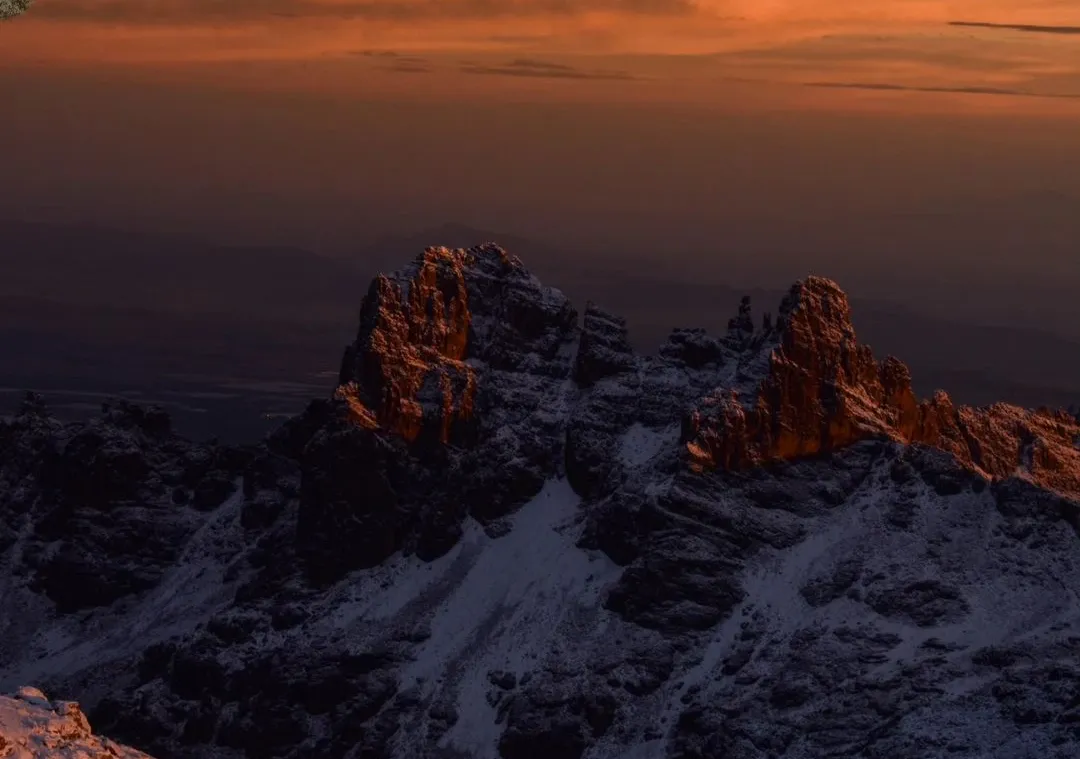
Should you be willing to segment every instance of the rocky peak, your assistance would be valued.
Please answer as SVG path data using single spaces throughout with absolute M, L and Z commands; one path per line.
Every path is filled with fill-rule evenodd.
M 561 468 L 563 409 L 572 380 L 578 337 L 577 313 L 560 291 L 543 286 L 519 261 L 495 244 L 463 249 L 430 247 L 401 271 L 375 278 L 363 302 L 357 339 L 346 349 L 333 404 L 314 406 L 274 439 L 279 451 L 300 461 L 302 476 L 298 531 L 302 555 L 321 580 L 333 581 L 352 569 L 374 566 L 400 550 L 430 559 L 449 551 L 459 539 L 466 514 L 485 524 L 496 521 L 534 495 Z
M 728 337 L 731 342 L 737 345 L 745 343 L 755 332 L 752 314 L 751 297 L 743 296 L 740 302 L 737 315 L 728 322 Z
M 337 396 L 348 404 L 353 421 L 368 429 L 387 431 L 422 452 L 475 448 L 486 433 L 509 434 L 508 416 L 545 427 L 544 461 L 569 438 L 568 462 L 576 472 L 584 471 L 574 455 L 590 440 L 587 471 L 610 471 L 602 450 L 613 443 L 596 432 L 597 413 L 622 415 L 596 385 L 632 375 L 640 409 L 652 418 L 685 411 L 682 436 L 692 469 L 747 469 L 772 461 L 818 456 L 872 438 L 938 447 L 986 477 L 1008 477 L 1018 465 L 1040 480 L 1050 477 L 1068 492 L 1080 492 L 1073 469 L 1075 417 L 996 406 L 985 409 L 957 408 L 943 392 L 926 401 L 915 398 L 909 369 L 897 358 L 876 359 L 871 348 L 858 342 L 847 296 L 835 281 L 812 275 L 794 284 L 781 303 L 775 321 L 765 317 L 757 328 L 749 297 L 743 298 L 725 336 L 719 339 L 699 329 L 675 329 L 654 358 L 638 357 L 630 347 L 625 319 L 588 302 L 580 329 L 575 311 L 561 292 L 542 286 L 519 261 L 495 244 L 465 249 L 429 248 L 401 272 L 376 278 L 364 300 L 357 339 L 345 352 Z M 562 397 L 559 382 L 569 376 L 592 397 L 577 400 L 581 421 L 543 422 L 536 399 Z M 643 387 L 660 387 L 676 376 L 684 377 L 660 399 Z
M 44 398 L 41 394 L 34 392 L 27 392 L 20 404 L 18 412 L 18 416 L 23 417 L 36 417 L 43 418 L 48 417 L 49 413 L 48 406 Z
M 395 278 L 379 275 L 373 282 L 362 304 L 359 333 L 355 343 L 346 350 L 340 377 L 341 395 L 350 401 L 357 420 L 368 426 L 380 426 L 390 429 L 408 441 L 417 440 L 427 424 L 440 443 L 449 443 L 455 422 L 467 422 L 471 415 L 475 385 L 473 370 L 464 363 L 471 319 L 464 269 L 476 260 L 466 252 L 430 247 L 406 273 Z M 437 403 L 425 417 L 424 400 Z
M 659 354 L 662 359 L 694 369 L 699 369 L 711 365 L 718 367 L 726 363 L 731 356 L 732 338 L 730 333 L 726 341 L 714 337 L 701 328 L 677 328 L 672 331 L 665 342 L 660 348 Z M 754 338 L 754 333 L 739 333 L 735 346 L 740 349 Z
M 857 342 L 847 296 L 835 282 L 819 277 L 810 277 L 795 284 L 781 304 L 773 340 L 758 338 L 757 355 L 743 355 L 741 364 L 762 367 L 761 376 L 742 387 L 721 387 L 702 400 L 688 416 L 684 428 L 684 440 L 694 469 L 745 469 L 778 460 L 791 460 L 838 450 L 870 438 L 891 439 L 904 444 L 922 444 L 939 448 L 955 456 L 961 463 L 989 478 L 1008 477 L 1019 471 L 1036 482 L 1073 496 L 1080 495 L 1080 454 L 1074 442 L 1080 433 L 1076 418 L 1066 412 L 1028 411 L 1001 403 L 986 408 L 956 407 L 946 393 L 940 391 L 927 401 L 915 398 L 908 367 L 892 356 L 877 362 L 870 347 Z M 734 323 L 750 322 L 742 307 Z
M 604 310 L 590 301 L 584 312 L 581 336 L 575 367 L 575 378 L 581 387 L 588 387 L 600 380 L 627 370 L 634 366 L 636 358 L 629 342 L 626 320 Z
M 357 420 L 366 426 L 383 428 L 409 441 L 466 444 L 475 437 L 474 411 L 477 400 L 477 368 L 559 373 L 559 368 L 544 365 L 556 361 L 561 347 L 573 337 L 577 314 L 560 291 L 543 287 L 518 261 L 497 245 L 487 244 L 467 249 L 428 248 L 411 265 L 393 275 L 376 277 L 363 303 L 357 340 L 345 350 L 338 395 L 348 401 Z
M 845 371 L 855 368 L 850 361 L 844 362 L 846 352 L 857 352 L 859 348 L 851 318 L 851 311 L 847 296 L 834 281 L 817 276 L 811 276 L 794 284 L 781 303 L 776 326 L 781 337 L 780 342 L 786 357 L 799 362 L 808 368 L 820 369 L 830 363 Z
M 167 436 L 172 432 L 171 419 L 167 412 L 159 406 L 140 406 L 124 399 L 112 399 L 102 404 L 102 419 L 104 423 L 117 429 L 137 431 L 145 435 L 155 438 L 162 438 Z

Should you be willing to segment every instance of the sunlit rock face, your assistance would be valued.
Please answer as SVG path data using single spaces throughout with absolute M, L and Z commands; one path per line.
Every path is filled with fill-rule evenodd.
M 374 424 L 415 444 L 468 446 L 477 440 L 477 373 L 482 371 L 523 373 L 553 379 L 565 377 L 569 366 L 568 346 L 574 337 L 577 314 L 563 294 L 541 285 L 518 261 L 494 244 L 468 249 L 429 248 L 412 265 L 392 276 L 377 276 L 363 302 L 358 335 L 343 357 L 338 394 L 350 402 L 358 421 L 366 425 Z
M 428 249 L 398 272 L 377 278 L 363 300 L 357 338 L 345 352 L 338 385 L 256 445 L 238 449 L 181 440 L 162 411 L 109 402 L 90 423 L 61 424 L 36 395 L 0 427 L 0 689 L 36 682 L 53 695 L 80 700 L 97 730 L 156 756 L 183 759 L 795 759 L 854 756 L 876 759 L 1071 759 L 1079 754 L 1080 615 L 1070 588 L 1080 587 L 1080 471 L 1077 414 L 1011 407 L 959 408 L 944 394 L 918 399 L 905 364 L 857 343 L 845 294 L 831 281 L 813 276 L 795 284 L 776 313 L 757 316 L 745 298 L 723 334 L 676 328 L 653 356 L 634 353 L 623 318 L 589 302 L 581 314 L 498 245 Z M 64 710 L 64 728 L 84 739 L 84 724 Z
M 676 330 L 657 357 L 638 357 L 629 344 L 625 320 L 590 302 L 578 327 L 576 312 L 559 292 L 541 286 L 515 258 L 493 244 L 470 249 L 430 248 L 410 266 L 395 275 L 377 277 L 363 303 L 358 337 L 345 353 L 337 394 L 359 426 L 396 435 L 418 450 L 475 446 L 488 425 L 478 407 L 478 393 L 509 398 L 501 385 L 509 373 L 561 380 L 569 371 L 583 390 L 628 373 L 664 374 L 673 366 L 711 372 L 683 420 L 683 439 L 694 468 L 743 470 L 771 462 L 824 454 L 874 437 L 938 447 L 988 477 L 1008 477 L 1017 471 L 1070 493 L 1080 493 L 1075 439 L 1080 432 L 1074 415 L 1046 410 L 1028 411 L 1000 404 L 984 408 L 956 407 L 943 391 L 924 401 L 915 397 L 908 367 L 892 356 L 880 361 L 856 338 L 847 297 L 836 283 L 815 275 L 793 285 L 775 318 L 756 328 L 749 300 L 745 298 L 725 337 L 717 339 L 695 330 Z M 572 477 L 586 489 L 575 452 L 568 458 Z M 588 444 L 571 429 L 575 451 Z
M 77 703 L 68 701 L 50 701 L 39 689 L 22 686 L 10 695 L 0 695 L 0 756 L 16 759 L 95 759 L 107 757 L 111 759 L 152 759 L 148 755 L 93 734 L 89 721 Z
M 471 318 L 464 267 L 475 264 L 475 257 L 466 252 L 430 248 L 416 264 L 414 275 L 404 281 L 379 276 L 372 284 L 361 310 L 361 322 L 356 344 L 346 352 L 341 373 L 341 394 L 368 411 L 378 424 L 413 443 L 426 431 L 435 442 L 445 444 L 470 421 L 475 397 L 474 370 L 465 363 Z M 357 416 L 367 422 L 363 410 Z
M 761 380 L 745 389 L 722 387 L 707 397 L 688 417 L 685 431 L 686 445 L 696 466 L 704 468 L 745 469 L 778 460 L 789 460 L 835 451 L 869 438 L 887 438 L 906 444 L 921 443 L 948 451 L 966 466 L 989 477 L 1008 477 L 1017 474 L 1071 495 L 1080 495 L 1080 455 L 1076 443 L 1080 430 L 1075 417 L 1063 411 L 1028 411 L 1001 403 L 984 408 L 956 407 L 943 391 L 926 401 L 916 399 L 907 367 L 894 357 L 878 362 L 869 347 L 857 343 L 846 296 L 834 282 L 818 277 L 811 277 L 794 285 L 782 305 L 774 334 L 763 335 L 760 363 L 764 370 Z

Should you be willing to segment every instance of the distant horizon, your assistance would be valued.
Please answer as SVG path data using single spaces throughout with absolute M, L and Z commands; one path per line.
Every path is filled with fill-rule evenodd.
M 1049 272 L 1014 273 L 1010 276 L 992 269 L 977 271 L 939 269 L 937 273 L 897 272 L 877 279 L 854 261 L 839 259 L 831 266 L 807 260 L 804 266 L 793 259 L 786 267 L 743 268 L 704 266 L 696 269 L 664 268 L 663 281 L 697 286 L 709 282 L 735 289 L 783 291 L 798 279 L 813 274 L 833 279 L 857 298 L 868 298 L 957 323 L 991 326 L 1015 324 L 1080 340 L 1080 317 L 1071 322 L 1069 295 L 1074 281 Z M 457 221 L 444 221 L 419 228 L 403 228 L 358 238 L 347 248 L 320 248 L 298 242 L 215 237 L 211 232 L 139 226 L 126 227 L 100 220 L 62 221 L 45 217 L 19 220 L 0 208 L 0 222 L 55 228 L 96 230 L 106 234 L 131 235 L 204 247 L 308 255 L 349 263 L 362 273 L 389 272 L 400 268 L 430 245 L 471 245 L 494 241 L 522 258 L 528 267 L 542 269 L 551 262 L 561 272 L 570 260 L 576 276 L 586 275 L 649 278 L 664 259 L 664 248 L 639 247 L 628 251 L 615 239 L 605 245 L 577 245 L 571 240 L 528 234 L 513 230 L 496 231 Z M 949 298 L 964 280 L 981 285 L 986 303 L 977 297 Z M 441 233 L 476 235 L 468 240 L 440 238 Z M 1061 319 L 1052 318 L 1057 308 L 1064 308 Z M 525 251 L 516 250 L 515 243 L 527 246 Z
M 484 231 L 519 256 L 543 280 L 578 299 L 607 300 L 645 331 L 643 345 L 676 323 L 723 327 L 732 291 L 782 291 L 808 272 L 840 283 L 853 299 L 873 304 L 869 333 L 974 392 L 1064 397 L 1073 389 L 1072 345 L 1080 341 L 1080 5 L 1057 0 L 39 0 L 27 14 L 0 24 L 0 217 L 53 225 L 82 224 L 150 236 L 127 245 L 89 231 L 81 258 L 55 271 L 34 268 L 35 243 L 5 246 L 9 293 L 100 305 L 98 313 L 9 307 L 12 373 L 47 376 L 109 370 L 113 359 L 127 374 L 146 350 L 149 380 L 188 362 L 217 367 L 223 355 L 275 379 L 320 368 L 351 323 L 367 281 L 376 270 L 391 271 L 419 253 L 418 240 L 447 223 Z M 149 306 L 162 318 L 129 325 L 108 306 L 126 302 Z M 170 318 L 176 314 L 228 313 L 231 333 Z M 222 245 L 280 252 L 263 259 L 216 262 Z M 53 360 L 39 362 L 31 333 L 49 320 Z M 155 345 L 154 328 L 176 339 L 177 357 Z M 935 332 L 922 347 L 901 325 Z M 132 272 L 108 272 L 125 247 Z M 482 240 L 422 239 L 421 246 Z M 44 243 L 62 251 L 79 241 Z M 229 340 L 249 343 L 241 356 Z
M 259 270 L 260 256 L 279 249 L 206 245 L 188 241 L 156 247 L 164 239 L 138 233 L 134 244 L 107 252 L 118 268 L 79 273 L 77 290 L 48 292 L 44 301 L 19 293 L 20 281 L 35 291 L 52 277 L 20 279 L 17 258 L 0 258 L 4 283 L 17 289 L 1 293 L 7 326 L 0 334 L 6 384 L 0 394 L 15 404 L 24 389 L 42 390 L 61 416 L 79 418 L 95 411 L 103 398 L 118 397 L 172 408 L 180 430 L 197 438 L 220 434 L 237 441 L 266 433 L 270 419 L 298 412 L 309 398 L 328 394 L 340 346 L 356 327 L 355 314 L 367 287 L 371 258 L 333 259 L 295 248 L 276 260 L 286 268 Z M 893 354 L 912 366 L 917 389 L 925 397 L 942 388 L 960 402 L 979 404 L 1005 400 L 1029 406 L 1070 407 L 1080 399 L 1080 335 L 1056 335 L 1052 324 L 1033 322 L 987 327 L 961 313 L 938 314 L 919 304 L 865 298 L 839 282 L 850 293 L 856 332 L 880 359 Z M 752 296 L 756 324 L 765 312 L 774 313 L 794 279 L 775 288 L 702 280 L 679 282 L 679 271 L 661 274 L 629 266 L 580 268 L 568 253 L 519 237 L 509 249 L 547 285 L 563 290 L 580 312 L 589 299 L 628 319 L 630 341 L 642 354 L 653 354 L 674 327 L 700 327 L 715 335 L 722 334 L 740 296 Z M 126 236 L 124 230 L 32 224 L 44 233 L 37 238 L 43 274 L 71 269 L 65 264 Z M 389 272 L 401 268 L 422 252 L 415 239 L 384 240 Z M 181 286 L 178 302 L 166 283 L 154 282 L 153 267 L 137 263 L 144 255 L 155 256 Z M 451 246 L 476 244 L 493 235 L 452 223 L 433 228 L 477 239 L 443 240 Z M 207 277 L 198 305 L 183 301 L 183 282 Z M 267 297 L 291 301 L 284 312 L 270 314 Z M 52 247 L 49 232 L 58 232 L 65 248 Z M 349 271 L 347 282 L 336 273 Z

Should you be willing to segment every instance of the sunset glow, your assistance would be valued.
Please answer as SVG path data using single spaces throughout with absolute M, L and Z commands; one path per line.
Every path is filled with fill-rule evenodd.
M 90 68 L 147 77 L 185 76 L 256 88 L 317 90 L 422 97 L 448 93 L 537 98 L 715 101 L 733 93 L 751 103 L 907 107 L 955 107 L 1080 113 L 1080 5 L 1060 0 L 875 0 L 863 3 L 836 0 L 588 0 L 574 4 L 553 0 L 164 0 L 39 0 L 28 15 L 0 27 L 0 67 Z

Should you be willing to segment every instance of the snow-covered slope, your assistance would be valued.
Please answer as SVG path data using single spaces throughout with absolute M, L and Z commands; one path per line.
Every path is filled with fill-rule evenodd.
M 1065 412 L 954 408 L 945 396 L 918 402 L 901 363 L 877 360 L 855 341 L 842 291 L 824 279 L 798 283 L 779 311 L 757 328 L 746 302 L 725 336 L 677 329 L 655 357 L 634 355 L 622 319 L 590 304 L 580 319 L 560 292 L 545 287 L 498 247 L 464 250 L 430 249 L 400 273 L 376 280 L 364 304 L 357 339 L 345 354 L 339 390 L 249 450 L 187 443 L 173 436 L 159 413 L 119 404 L 90 425 L 60 425 L 35 397 L 0 432 L 0 642 L 0 688 L 30 682 L 88 705 L 96 728 L 161 759 L 229 757 L 315 759 L 545 759 L 1071 757 L 1080 752 L 1080 424 Z

